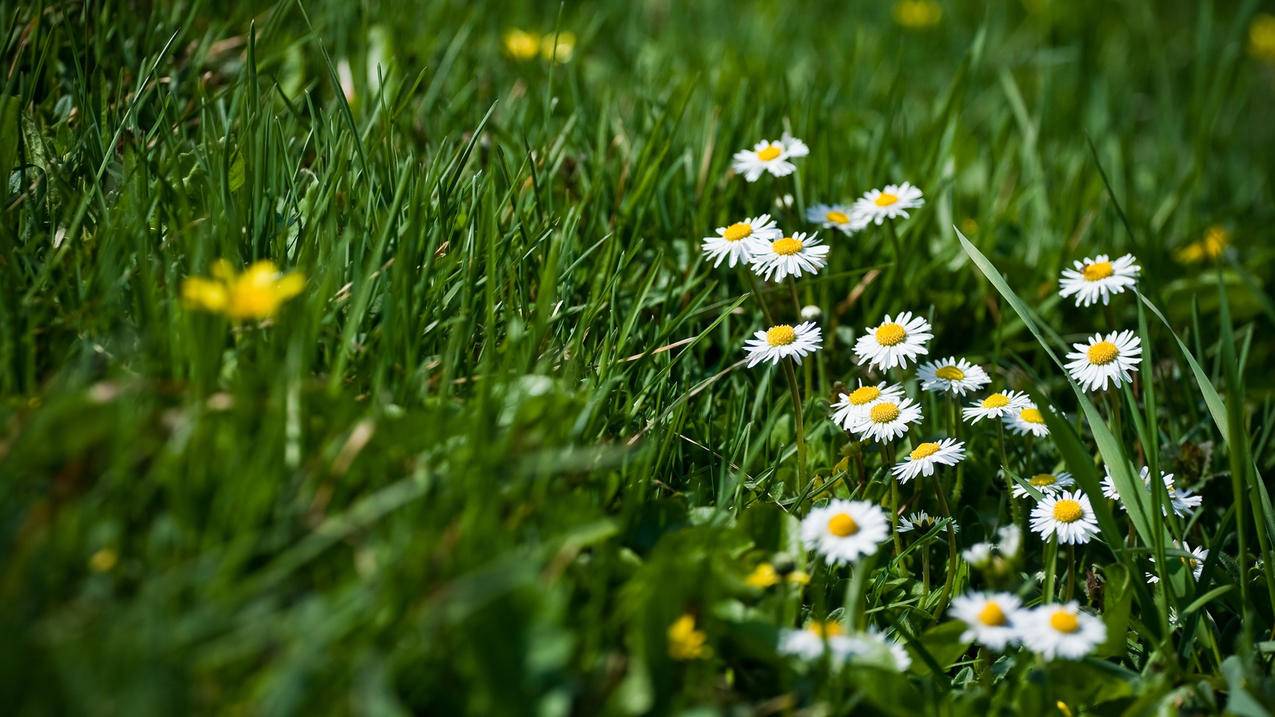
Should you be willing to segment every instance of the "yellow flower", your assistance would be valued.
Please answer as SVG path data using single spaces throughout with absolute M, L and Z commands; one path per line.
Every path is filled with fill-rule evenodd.
M 1255 17 L 1249 29 L 1249 53 L 1255 58 L 1269 62 L 1275 62 L 1275 15 L 1262 13 Z
M 938 24 L 942 16 L 942 7 L 933 0 L 898 0 L 893 7 L 893 17 L 898 24 L 904 27 L 912 29 L 922 29 L 931 27 Z
M 766 562 L 759 564 L 745 580 L 746 584 L 753 588 L 762 589 L 771 587 L 779 582 L 779 576 L 773 564 Z
M 505 32 L 503 39 L 506 53 L 514 59 L 522 61 L 533 59 L 540 53 L 541 39 L 539 35 L 516 28 L 513 28 Z
M 1180 263 L 1197 263 L 1206 259 L 1212 260 L 1220 256 L 1229 244 L 1230 234 L 1228 230 L 1220 226 L 1213 226 L 1208 229 L 1202 239 L 1187 245 L 1176 252 L 1175 257 Z
M 667 632 L 668 652 L 669 656 L 676 660 L 693 660 L 702 658 L 708 654 L 707 639 L 705 633 L 695 628 L 695 618 L 689 614 L 685 614 L 680 617 L 669 627 Z
M 222 314 L 235 321 L 264 319 L 274 316 L 281 305 L 301 292 L 304 284 L 304 278 L 298 273 L 281 274 L 273 262 L 266 260 L 256 262 L 240 275 L 231 264 L 224 259 L 216 261 L 212 268 L 212 278 L 189 277 L 183 282 L 182 297 L 188 307 L 198 310 Z
M 102 548 L 97 551 L 90 557 L 89 566 L 94 572 L 107 572 L 113 569 L 118 561 L 118 555 L 115 550 L 108 548 Z
M 546 35 L 541 39 L 540 54 L 546 60 L 552 60 L 562 64 L 569 61 L 573 54 L 576 39 L 574 34 L 569 32 L 562 32 L 557 34 L 551 33 Z
M 1063 717 L 1072 717 L 1072 712 L 1066 703 L 1060 700 L 1061 701 L 1057 701 L 1056 706 L 1058 710 Z
M 810 583 L 811 577 L 809 573 L 801 570 L 795 570 L 788 575 L 786 579 L 789 583 L 804 586 Z

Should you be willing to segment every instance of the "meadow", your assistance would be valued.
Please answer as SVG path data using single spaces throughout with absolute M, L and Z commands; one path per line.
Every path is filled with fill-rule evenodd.
M 4 79 L 0 110 L 0 697 L 6 714 L 943 715 L 1269 715 L 1275 708 L 1275 511 L 1269 494 L 1274 420 L 1275 8 L 1255 2 L 889 0 L 881 2 L 382 2 L 0 1 Z

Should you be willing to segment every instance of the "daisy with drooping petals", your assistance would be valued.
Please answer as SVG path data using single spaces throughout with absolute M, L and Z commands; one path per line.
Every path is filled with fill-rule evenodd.
M 864 416 L 878 403 L 885 401 L 896 403 L 903 397 L 903 388 L 898 385 L 888 386 L 884 381 L 875 385 L 861 385 L 849 394 L 841 393 L 838 401 L 832 404 L 833 413 L 832 420 L 846 430 L 850 430 L 860 417 Z
M 1089 306 L 1101 299 L 1103 304 L 1107 304 L 1111 294 L 1122 293 L 1125 289 L 1135 285 L 1140 269 L 1132 255 L 1127 254 L 1113 261 L 1106 254 L 1074 262 L 1074 269 L 1063 269 L 1060 281 L 1060 296 L 1065 298 L 1074 295 L 1076 306 Z
M 1018 641 L 1018 632 L 1014 620 L 1021 610 L 1021 601 L 1013 594 L 1001 592 L 973 592 L 953 599 L 950 615 L 966 624 L 967 629 L 960 639 L 964 641 L 972 641 L 998 651 Z
M 950 357 L 942 360 L 928 362 L 917 367 L 922 390 L 944 393 L 960 396 L 970 391 L 976 390 L 990 383 L 991 379 L 983 368 L 962 358 Z
M 753 217 L 716 229 L 717 236 L 705 237 L 702 244 L 702 251 L 706 257 L 713 260 L 716 268 L 726 259 L 729 267 L 734 267 L 738 263 L 748 263 L 752 255 L 752 240 L 771 241 L 779 238 L 783 234 L 767 213 L 757 217 Z
M 1085 343 L 1073 343 L 1074 351 L 1067 354 L 1068 362 L 1066 366 L 1072 378 L 1086 391 L 1106 390 L 1109 382 L 1114 389 L 1132 380 L 1132 371 L 1140 365 L 1142 352 L 1140 340 L 1133 332 L 1127 331 L 1111 332 L 1104 337 L 1100 334 L 1095 334 Z
M 799 364 L 803 358 L 821 348 L 821 329 L 812 322 L 804 322 L 794 326 L 783 324 L 774 326 L 765 331 L 757 331 L 752 339 L 747 340 L 743 348 L 749 353 L 747 366 L 750 368 L 764 361 L 776 364 L 782 359 L 791 358 Z
M 904 218 L 908 217 L 908 210 L 922 206 L 924 202 L 922 191 L 907 182 L 898 185 L 890 184 L 881 189 L 874 189 L 867 192 L 855 202 L 852 208 L 852 221 L 861 223 L 865 226 L 869 223 L 874 223 L 879 226 L 887 219 Z
M 852 219 L 852 208 L 846 205 L 836 204 L 832 205 L 822 204 L 815 204 L 807 209 L 806 214 L 807 221 L 819 224 L 825 228 L 836 229 L 847 235 L 851 235 L 863 228 L 863 223 L 855 223 Z
M 1054 495 L 1075 485 L 1075 481 L 1068 472 L 1060 472 L 1056 474 L 1044 473 L 1034 475 L 1025 481 L 1030 485 L 1044 495 Z M 1030 493 L 1016 482 L 1010 494 L 1015 498 L 1031 497 Z
M 857 361 L 860 365 L 867 363 L 873 367 L 885 370 L 897 367 L 904 368 L 919 355 L 929 353 L 926 344 L 933 336 L 929 322 L 911 312 L 904 312 L 893 317 L 887 314 L 882 323 L 875 327 L 866 328 L 866 333 L 858 338 L 854 347 Z
M 1032 511 L 1030 520 L 1032 530 L 1045 538 L 1056 536 L 1059 544 L 1083 544 L 1089 542 L 1099 529 L 1089 498 L 1079 491 L 1064 491 L 1057 495 L 1045 495 Z
M 753 146 L 751 150 L 740 150 L 733 155 L 732 170 L 743 175 L 747 182 L 755 182 L 763 173 L 767 172 L 776 177 L 783 177 L 793 173 L 797 167 L 790 160 L 806 156 L 810 150 L 801 140 L 791 137 L 786 131 L 780 140 L 773 142 L 764 139 Z
M 1106 639 L 1106 627 L 1101 619 L 1080 610 L 1076 601 L 1061 604 L 1049 604 L 1018 613 L 1019 634 L 1024 647 L 1046 659 L 1079 659 L 1089 654 Z
M 1202 547 L 1191 548 L 1187 543 L 1183 542 L 1179 544 L 1175 542 L 1175 547 L 1185 554 L 1179 558 L 1192 570 L 1193 579 L 1198 581 L 1202 573 L 1205 562 L 1209 554 L 1209 550 Z M 1158 583 L 1160 579 L 1159 575 L 1147 571 L 1145 575 L 1148 583 Z M 1152 564 L 1156 563 L 1156 558 L 1153 556 L 1149 558 Z
M 876 553 L 880 545 L 889 535 L 889 524 L 882 509 L 867 501 L 833 500 L 825 506 L 813 509 L 801 523 L 801 536 L 803 544 L 820 555 L 827 562 L 832 565 L 851 563 L 863 557 Z
M 909 430 L 909 424 L 919 422 L 922 418 L 921 407 L 910 399 L 905 397 L 898 401 L 880 401 L 864 414 L 856 417 L 849 430 L 857 435 L 862 440 L 870 439 L 876 442 L 885 443 L 903 435 Z
M 1018 435 L 1032 435 L 1036 437 L 1042 437 L 1048 435 L 1049 431 L 1041 412 L 1034 402 L 1028 401 L 1015 411 L 1002 417 L 1006 427 Z
M 916 446 L 904 461 L 895 465 L 891 470 L 902 485 L 918 475 L 930 476 L 935 472 L 936 466 L 952 466 L 964 459 L 964 443 L 950 437 L 937 442 L 923 442 Z
M 953 532 L 959 532 L 959 527 L 951 519 L 938 516 L 933 516 L 922 510 L 901 517 L 898 522 L 898 532 L 903 533 L 915 531 L 926 532 L 937 526 L 944 526 L 952 522 Z
M 767 281 L 780 282 L 790 276 L 795 278 L 807 274 L 812 275 L 818 273 L 826 264 L 829 247 L 823 244 L 816 234 L 797 232 L 791 236 L 781 237 L 772 241 L 752 240 L 750 244 L 752 271 Z
M 1021 548 L 1022 538 L 1022 531 L 1016 524 L 1010 524 L 1001 527 L 997 530 L 998 542 L 995 548 L 999 554 L 1011 560 L 1017 559 Z
M 974 402 L 962 410 L 963 417 L 970 422 L 974 423 L 989 418 L 993 419 L 1008 416 L 1030 403 L 1030 399 L 1024 393 L 1015 391 L 1000 391 L 991 394 L 979 401 Z
M 1161 471 L 1161 476 L 1169 501 L 1169 506 L 1178 517 L 1184 517 L 1198 508 L 1202 503 L 1202 496 L 1196 495 L 1189 489 L 1176 487 L 1174 474 Z M 1102 481 L 1101 488 L 1104 497 L 1116 501 L 1122 510 L 1127 510 L 1115 484 L 1114 479 L 1108 470 Z M 1144 466 L 1140 470 L 1140 477 L 1144 487 L 1151 492 L 1151 480 L 1148 466 Z M 1161 511 L 1167 515 L 1167 507 Z

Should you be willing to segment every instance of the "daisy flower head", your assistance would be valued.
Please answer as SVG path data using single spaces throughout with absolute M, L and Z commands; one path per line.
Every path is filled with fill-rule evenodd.
M 829 247 L 823 244 L 816 234 L 797 232 L 790 236 L 784 236 L 771 240 L 754 239 L 750 242 L 751 262 L 752 271 L 767 281 L 780 282 L 790 276 L 796 278 L 806 274 L 815 275 L 826 265 Z
M 1121 293 L 1127 288 L 1135 286 L 1140 269 L 1132 255 L 1127 254 L 1114 260 L 1103 254 L 1096 257 L 1073 262 L 1074 269 L 1063 269 L 1060 281 L 1060 296 L 1065 297 L 1074 296 L 1076 306 L 1090 306 L 1100 299 L 1104 305 L 1108 303 L 1110 295 Z
M 819 660 L 827 649 L 835 662 L 841 662 L 848 652 L 848 639 L 840 622 L 811 620 L 807 622 L 803 629 L 785 629 L 780 632 L 778 650 L 781 654 L 807 661 Z
M 1054 495 L 1060 492 L 1073 487 L 1075 482 L 1071 475 L 1065 471 L 1057 473 L 1044 473 L 1036 474 L 1027 479 L 1027 483 L 1045 496 Z M 1025 488 L 1016 483 L 1011 492 L 1012 496 L 1018 498 L 1032 496 Z
M 1022 531 L 1017 524 L 1008 524 L 997 529 L 998 542 L 996 549 L 1001 555 L 1011 560 L 1017 559 L 1021 548 L 1022 538 Z
M 1166 490 L 1169 501 L 1169 506 L 1178 517 L 1183 517 L 1195 511 L 1202 503 L 1202 496 L 1197 495 L 1189 489 L 1176 487 L 1174 474 L 1161 472 L 1161 478 Z M 1109 469 L 1101 482 L 1101 488 L 1103 496 L 1116 502 L 1123 510 L 1127 510 L 1120 495 Z M 1140 470 L 1140 478 L 1147 491 L 1151 492 L 1151 481 L 1149 467 L 1143 466 Z M 1168 507 L 1161 512 L 1167 514 Z
M 821 329 L 812 322 L 803 322 L 795 326 L 784 324 L 773 326 L 766 330 L 755 332 L 754 337 L 745 342 L 744 350 L 748 352 L 748 368 L 767 361 L 776 365 L 781 359 L 791 358 L 798 363 L 806 356 L 820 349 L 822 341 Z
M 1175 542 L 1175 547 L 1186 555 L 1180 558 L 1191 570 L 1194 579 L 1198 581 L 1202 573 L 1205 562 L 1209 554 L 1209 550 L 1202 547 L 1192 548 L 1185 542 L 1179 544 Z M 1145 575 L 1148 583 L 1158 583 L 1160 579 L 1159 575 L 1147 571 Z M 1153 556 L 1149 558 L 1152 563 L 1157 563 Z
M 991 419 L 1002 418 L 1013 414 L 1030 403 L 1030 399 L 1024 393 L 1015 391 L 998 391 L 990 394 L 984 398 L 971 404 L 962 410 L 963 417 L 971 423 L 976 423 L 984 419 Z
M 1014 621 L 1021 609 L 1021 601 L 1013 594 L 1001 592 L 972 592 L 953 599 L 950 615 L 966 624 L 967 629 L 960 639 L 975 642 L 998 651 L 1018 641 L 1018 631 Z
M 866 333 L 858 338 L 854 347 L 857 361 L 860 365 L 867 363 L 873 367 L 885 370 L 897 367 L 904 368 L 919 355 L 929 353 L 926 344 L 933 336 L 929 322 L 911 312 L 904 312 L 892 317 L 888 313 L 878 326 L 866 328 Z
M 884 512 L 878 506 L 866 501 L 833 500 L 826 505 L 812 510 L 801 523 L 801 536 L 803 544 L 823 557 L 826 562 L 833 565 L 853 563 L 863 557 L 874 554 L 889 534 L 889 525 Z
M 950 394 L 960 396 L 989 384 L 991 379 L 983 368 L 962 358 L 949 357 L 938 361 L 927 362 L 918 367 L 918 376 L 923 390 Z
M 846 647 L 849 657 L 856 663 L 872 665 L 898 672 L 905 672 L 911 665 L 911 658 L 904 646 L 886 637 L 875 630 L 870 630 L 849 636 Z
M 884 381 L 874 385 L 861 385 L 849 394 L 842 393 L 837 401 L 832 404 L 832 420 L 846 430 L 850 430 L 860 417 L 866 416 L 875 405 L 882 402 L 898 403 L 903 396 L 903 388 L 899 385 L 888 386 Z
M 1106 639 L 1106 627 L 1101 619 L 1080 610 L 1076 601 L 1061 604 L 1048 604 L 1020 613 L 1020 639 L 1027 649 L 1049 660 L 1058 659 L 1079 659 L 1089 654 Z
M 1089 498 L 1079 491 L 1064 491 L 1059 494 L 1045 496 L 1032 511 L 1030 521 L 1032 530 L 1045 538 L 1056 536 L 1059 544 L 1083 544 L 1089 542 L 1098 532 L 1098 525 Z
M 1031 435 L 1037 437 L 1043 437 L 1049 434 L 1043 415 L 1035 403 L 1029 400 L 1013 412 L 1002 417 L 1007 428 L 1017 435 Z
M 967 547 L 961 554 L 963 559 L 972 566 L 981 569 L 989 567 L 994 556 L 995 546 L 989 542 L 980 542 Z
M 875 442 L 884 443 L 906 434 L 909 428 L 909 424 L 919 422 L 922 418 L 921 407 L 906 396 L 898 401 L 881 401 L 872 406 L 867 412 L 856 417 L 849 430 L 859 436 L 860 440 L 870 439 Z
M 893 467 L 892 471 L 902 485 L 919 475 L 932 476 L 937 466 L 952 466 L 964 459 L 964 443 L 951 438 L 945 438 L 939 441 L 919 443 L 910 453 L 906 459 Z
M 854 213 L 851 206 L 840 204 L 816 204 L 806 209 L 806 218 L 809 222 L 818 224 L 827 229 L 836 229 L 847 235 L 851 235 L 863 228 L 864 224 L 855 222 L 852 218 Z
M 791 160 L 809 155 L 809 149 L 805 143 L 785 132 L 780 140 L 772 141 L 765 139 L 755 144 L 752 149 L 740 150 L 733 155 L 732 169 L 743 176 L 749 183 L 757 181 L 764 172 L 776 177 L 783 177 L 793 173 L 797 169 Z
M 724 259 L 732 269 L 737 263 L 742 264 L 748 263 L 752 256 L 752 240 L 771 241 L 779 238 L 782 233 L 768 213 L 715 229 L 717 236 L 704 237 L 701 247 L 706 258 L 713 260 L 713 266 L 718 267 Z
M 1073 344 L 1074 351 L 1067 354 L 1068 362 L 1066 366 L 1072 378 L 1087 391 L 1106 390 L 1109 383 L 1113 389 L 1132 381 L 1132 372 L 1140 364 L 1142 350 L 1140 340 L 1132 331 L 1125 330 L 1104 335 L 1095 334 L 1087 342 Z
M 898 532 L 903 533 L 915 531 L 926 532 L 938 525 L 939 526 L 946 525 L 951 520 L 940 516 L 932 516 L 923 510 L 901 517 L 898 522 Z M 953 525 L 953 532 L 959 532 L 959 526 Z
M 924 202 L 922 191 L 907 182 L 897 185 L 893 184 L 887 185 L 882 189 L 873 189 L 865 193 L 860 199 L 856 200 L 852 208 L 852 220 L 865 226 L 869 223 L 874 223 L 879 226 L 887 219 L 904 218 L 908 217 L 908 210 L 922 206 Z

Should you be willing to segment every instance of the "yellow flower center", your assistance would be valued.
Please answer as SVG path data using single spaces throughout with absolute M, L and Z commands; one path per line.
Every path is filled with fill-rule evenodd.
M 988 601 L 977 615 L 977 619 L 984 625 L 991 626 L 1003 626 L 1007 624 L 1007 618 L 1004 612 L 996 602 Z
M 1087 264 L 1083 269 L 1083 278 L 1087 281 L 1093 282 L 1112 276 L 1114 272 L 1112 263 L 1108 261 L 1101 261 Z
M 875 204 L 880 207 L 888 207 L 898 202 L 899 200 L 898 196 L 890 193 L 882 192 L 873 200 Z
M 849 396 L 849 400 L 852 405 L 860 406 L 868 403 L 874 400 L 880 396 L 881 390 L 874 386 L 861 386 L 853 391 Z
M 723 234 L 723 238 L 728 241 L 733 242 L 739 241 L 750 236 L 753 232 L 753 228 L 750 224 L 742 222 L 738 222 L 727 227 Z
M 796 335 L 794 328 L 789 325 L 778 325 L 769 329 L 766 333 L 766 339 L 768 344 L 773 347 L 789 345 L 795 341 Z
M 1064 499 L 1056 502 L 1053 509 L 1054 518 L 1060 522 L 1067 523 L 1072 523 L 1081 519 L 1083 512 L 1081 505 L 1078 501 L 1071 499 Z
M 777 254 L 783 256 L 788 256 L 798 253 L 804 246 L 802 241 L 791 237 L 785 237 L 772 242 L 772 250 Z
M 849 218 L 848 215 L 842 212 L 836 210 L 827 212 L 826 217 L 827 221 L 837 224 L 844 224 L 849 222 Z
M 878 404 L 871 409 L 870 413 L 870 417 L 873 422 L 881 424 L 888 423 L 898 418 L 900 414 L 900 410 L 896 404 L 889 402 L 884 402 Z
M 1024 422 L 1041 425 L 1045 423 L 1043 416 L 1040 410 L 1036 408 L 1025 408 L 1020 413 L 1020 417 Z
M 918 445 L 910 454 L 911 458 L 915 460 L 923 459 L 933 455 L 939 450 L 940 444 L 936 442 L 925 442 Z
M 779 145 L 772 144 L 761 150 L 756 152 L 758 158 L 763 161 L 769 161 L 775 159 L 781 154 L 782 150 Z
M 1009 398 L 1004 394 L 999 392 L 990 395 L 981 402 L 981 406 L 986 409 L 1002 408 L 1009 405 Z
M 828 531 L 833 535 L 839 537 L 847 537 L 855 534 L 859 531 L 859 527 L 856 521 L 849 515 L 845 513 L 837 513 L 830 518 L 827 525 Z
M 1077 617 L 1072 613 L 1065 610 L 1057 610 L 1050 617 L 1050 625 L 1055 631 L 1066 633 L 1075 633 L 1079 628 L 1079 623 Z
M 1089 347 L 1087 354 L 1089 360 L 1092 364 L 1099 365 L 1104 365 L 1110 363 L 1116 359 L 1119 353 L 1117 347 L 1110 341 L 1103 340 L 1096 343 Z
M 1057 480 L 1055 476 L 1051 474 L 1037 474 L 1028 479 L 1029 484 L 1035 487 L 1043 487 L 1055 484 Z
M 833 621 L 822 622 L 818 621 L 812 621 L 807 626 L 808 631 L 822 638 L 827 637 L 839 636 L 844 634 L 844 628 L 839 622 Z
M 938 378 L 949 381 L 959 381 L 965 379 L 965 373 L 958 367 L 953 365 L 951 366 L 943 366 L 936 370 L 935 374 Z
M 764 562 L 759 564 L 749 576 L 745 579 L 745 583 L 751 587 L 762 589 L 775 585 L 779 580 L 779 576 L 773 564 Z
M 882 324 L 874 330 L 875 337 L 879 344 L 883 346 L 893 346 L 898 344 L 906 338 L 906 331 L 901 325 L 892 322 Z

